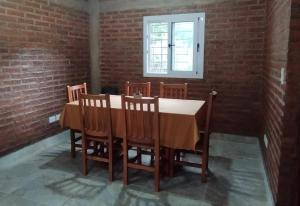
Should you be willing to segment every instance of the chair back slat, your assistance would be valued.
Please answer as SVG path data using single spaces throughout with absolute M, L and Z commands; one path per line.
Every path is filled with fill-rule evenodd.
M 141 83 L 132 83 L 128 81 L 125 84 L 126 95 L 129 96 L 133 96 L 133 94 L 138 93 L 142 93 L 142 96 L 146 97 L 150 97 L 151 93 L 151 82 Z
M 67 91 L 68 101 L 70 102 L 77 101 L 79 98 L 79 94 L 87 94 L 87 87 L 86 83 L 84 83 L 80 85 L 68 86 L 67 87 Z
M 92 95 L 79 93 L 79 103 L 81 110 L 82 127 L 82 131 L 91 136 L 110 136 L 111 134 L 111 121 L 110 102 L 110 98 L 108 94 L 102 95 Z
M 130 97 L 126 97 L 122 94 L 122 109 L 125 119 L 126 135 L 125 135 L 128 141 L 140 144 L 144 144 L 153 145 L 159 137 L 158 107 L 158 97 L 151 98 L 147 99 L 141 98 L 143 99 L 138 99 Z
M 187 99 L 187 83 L 181 84 L 166 84 L 162 82 L 160 82 L 160 97 L 163 98 L 181 99 Z

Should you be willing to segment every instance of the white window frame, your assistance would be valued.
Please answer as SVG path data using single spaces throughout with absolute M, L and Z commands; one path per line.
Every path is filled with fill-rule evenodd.
M 144 16 L 143 21 L 143 72 L 144 77 L 155 77 L 176 78 L 188 78 L 203 79 L 204 63 L 204 56 L 205 22 L 205 13 L 190 13 L 188 14 L 161 15 L 159 16 Z M 181 22 L 194 22 L 194 40 L 193 65 L 193 71 L 188 72 L 186 71 L 175 71 L 171 70 L 170 63 L 172 61 L 170 53 L 172 48 L 169 48 L 168 57 L 168 74 L 150 73 L 147 70 L 149 61 L 148 59 L 149 55 L 148 32 L 150 23 L 160 23 L 165 22 L 169 24 L 169 32 L 168 43 L 171 44 L 171 38 L 172 32 L 170 27 L 172 23 Z

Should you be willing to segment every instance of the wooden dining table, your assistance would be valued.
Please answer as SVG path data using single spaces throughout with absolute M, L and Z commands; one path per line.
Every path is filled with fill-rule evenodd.
M 205 105 L 205 101 L 199 100 L 191 100 L 175 99 L 159 98 L 160 142 L 161 146 L 173 149 L 177 149 L 194 150 L 197 142 L 199 141 L 199 130 L 203 124 L 205 111 L 204 107 Z M 75 102 L 66 103 L 60 116 L 60 127 L 78 130 L 81 130 L 80 109 L 78 101 L 73 101 Z M 122 118 L 121 101 L 121 95 L 110 95 L 112 124 L 112 132 L 114 137 L 123 138 L 125 128 L 124 118 Z

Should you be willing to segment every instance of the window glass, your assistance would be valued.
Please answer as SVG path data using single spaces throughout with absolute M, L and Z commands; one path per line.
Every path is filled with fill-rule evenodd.
M 168 67 L 168 23 L 152 23 L 150 24 L 149 25 L 149 55 L 149 63 L 148 72 L 155 73 L 167 73 Z
M 172 23 L 172 38 L 173 39 L 172 44 L 173 49 L 172 50 L 172 70 L 177 71 L 193 71 L 193 62 L 194 40 L 194 22 L 180 22 L 176 23 Z

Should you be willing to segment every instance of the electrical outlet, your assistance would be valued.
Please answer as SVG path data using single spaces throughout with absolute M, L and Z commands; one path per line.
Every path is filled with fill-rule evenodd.
M 285 68 L 281 68 L 281 74 L 280 72 L 281 77 L 280 75 L 280 81 L 281 85 L 285 84 L 286 79 L 285 78 L 286 74 L 285 76 Z
M 54 122 L 58 120 L 56 120 L 56 115 L 52 115 L 54 116 L 50 116 L 48 119 L 49 124 L 54 123 Z
M 264 134 L 264 143 L 266 148 L 268 148 L 268 139 L 266 134 Z
M 56 114 L 55 117 L 56 117 L 56 121 L 59 121 L 60 117 L 60 114 Z

